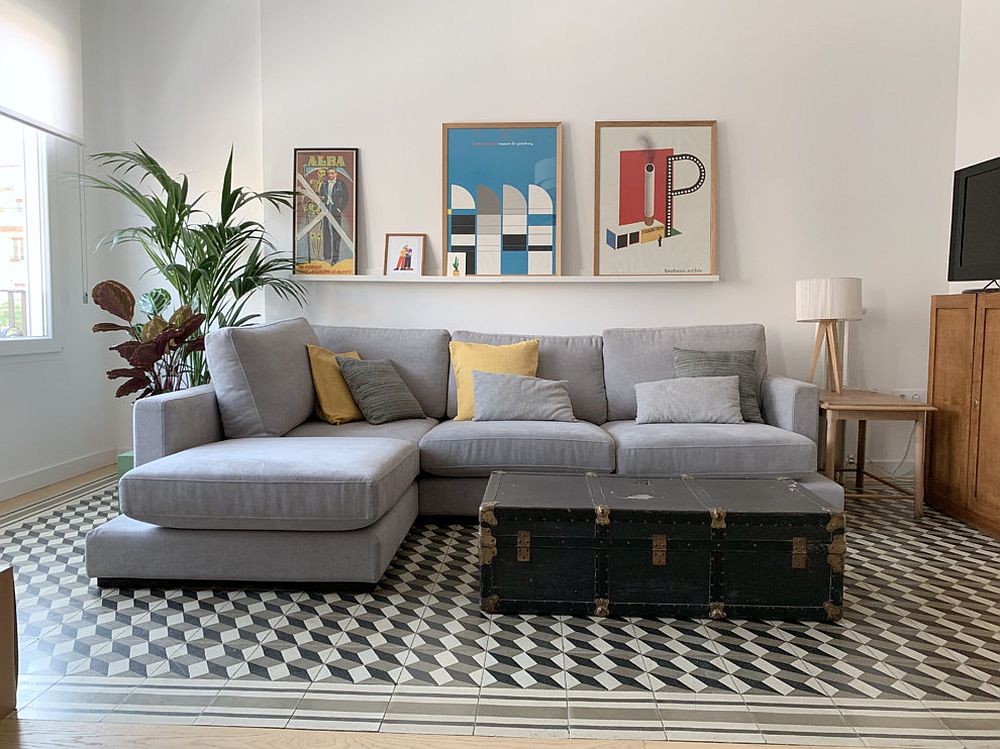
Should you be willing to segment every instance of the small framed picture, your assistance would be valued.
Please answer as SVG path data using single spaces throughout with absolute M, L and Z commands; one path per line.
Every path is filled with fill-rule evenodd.
M 467 269 L 466 264 L 467 256 L 465 252 L 448 252 L 446 256 L 446 262 L 445 275 L 451 277 L 463 277 L 467 275 Z
M 385 237 L 385 275 L 391 277 L 420 277 L 423 273 L 423 264 L 426 238 L 424 234 L 387 233 Z

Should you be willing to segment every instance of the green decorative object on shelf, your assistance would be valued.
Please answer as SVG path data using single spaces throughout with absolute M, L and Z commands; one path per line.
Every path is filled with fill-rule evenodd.
M 134 451 L 131 450 L 126 452 L 122 453 L 117 456 L 117 476 L 120 481 L 123 475 L 134 467 Z

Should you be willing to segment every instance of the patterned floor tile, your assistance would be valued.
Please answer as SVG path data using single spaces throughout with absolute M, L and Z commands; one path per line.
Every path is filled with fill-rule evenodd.
M 352 684 L 315 683 L 306 691 L 287 724 L 289 728 L 354 731 L 378 731 L 393 693 L 393 686 L 389 684 L 356 685 Z
M 89 644 L 76 641 L 72 636 L 59 632 L 52 632 L 42 638 L 26 643 L 19 643 L 19 654 L 18 669 L 20 674 L 35 675 L 66 675 L 76 670 L 88 667 L 92 658 L 97 654 L 111 648 L 108 640 Z
M 27 720 L 57 720 L 95 722 L 102 720 L 127 698 L 130 693 L 140 683 L 142 679 L 120 678 L 94 678 L 69 676 L 59 681 L 37 697 L 26 706 L 18 710 L 17 718 Z
M 499 688 L 483 688 L 477 705 L 475 734 L 482 736 L 516 736 L 538 738 L 569 738 L 569 720 L 568 703 L 565 690 L 533 690 L 526 693 L 522 689 Z
M 195 725 L 259 725 L 271 727 L 284 727 L 293 714 L 307 691 L 308 685 L 293 683 L 231 682 L 223 686 L 194 721 Z
M 642 650 L 634 635 L 635 629 L 629 621 L 592 617 L 588 618 L 569 618 L 564 621 L 565 650 L 564 655 L 567 685 L 570 690 L 595 690 L 606 691 L 625 690 L 650 692 L 651 684 L 647 671 L 649 662 L 643 657 Z
M 462 687 L 478 689 L 483 681 L 487 657 L 485 645 L 481 647 L 456 646 L 452 647 L 435 646 L 410 649 L 397 682 L 402 685 L 431 685 L 441 687 Z
M 373 645 L 345 640 L 331 650 L 328 658 L 315 681 L 322 684 L 337 683 L 356 685 L 367 685 L 371 684 L 392 685 L 396 684 L 402 676 L 404 665 L 410 653 L 405 645 L 388 642 Z
M 651 692 L 628 692 L 612 694 L 603 691 L 586 693 L 572 690 L 567 694 L 570 738 L 615 739 L 620 740 L 629 739 L 662 741 L 666 739 L 666 733 L 661 720 L 657 704 Z
M 464 688 L 449 687 L 445 688 L 401 685 L 394 690 L 380 727 L 381 732 L 434 734 L 443 735 L 472 735 L 474 731 L 479 692 L 478 687 Z
M 612 727 L 620 737 L 815 743 L 957 746 L 958 740 L 993 747 L 1000 729 L 1000 544 L 930 510 L 922 523 L 913 523 L 906 503 L 862 500 L 848 502 L 849 530 L 844 620 L 838 622 L 723 621 L 483 615 L 479 608 L 476 524 L 415 524 L 379 586 L 371 593 L 218 590 L 101 590 L 84 574 L 83 541 L 86 531 L 118 513 L 116 493 L 97 486 L 7 522 L 0 516 L 0 559 L 16 562 L 24 714 L 61 719 L 260 725 L 515 736 L 606 737 Z
M 216 697 L 225 681 L 221 680 L 214 683 L 208 680 L 186 680 L 149 678 L 142 681 L 122 700 L 105 720 L 110 722 L 192 724 Z
M 564 652 L 566 648 L 561 620 L 554 616 L 494 616 L 488 640 L 483 687 L 518 687 L 524 689 L 566 689 L 566 678 Z
M 764 743 L 763 735 L 753 713 L 741 700 L 719 695 L 700 695 L 694 700 L 677 700 L 668 695 L 668 699 L 661 699 L 657 694 L 657 704 L 665 732 L 669 741 L 689 741 L 751 743 Z

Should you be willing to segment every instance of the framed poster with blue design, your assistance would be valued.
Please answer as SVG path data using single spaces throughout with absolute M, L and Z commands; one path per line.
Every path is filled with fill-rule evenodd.
M 442 267 L 444 275 L 491 276 L 558 275 L 561 271 L 561 205 L 562 125 L 556 122 L 535 123 L 444 123 L 443 128 L 443 224 Z

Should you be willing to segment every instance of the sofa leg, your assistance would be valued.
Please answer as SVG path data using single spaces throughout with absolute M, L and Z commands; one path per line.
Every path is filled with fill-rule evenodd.
M 100 577 L 95 579 L 97 587 L 104 589 L 113 588 L 131 590 L 142 589 L 235 590 L 263 590 L 359 593 L 371 593 L 377 589 L 379 583 L 357 582 L 306 582 L 284 581 L 277 582 L 261 581 L 241 581 L 173 579 L 147 579 Z

